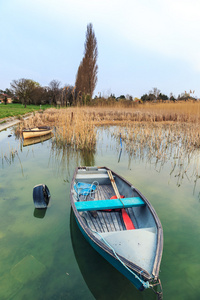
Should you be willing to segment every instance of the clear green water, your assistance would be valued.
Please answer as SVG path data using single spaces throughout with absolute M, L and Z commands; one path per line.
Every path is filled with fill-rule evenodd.
M 173 157 L 162 165 L 151 163 L 144 158 L 131 158 L 124 148 L 119 158 L 119 143 L 105 131 L 100 131 L 96 153 L 88 155 L 80 152 L 75 152 L 69 149 L 61 150 L 53 149 L 51 140 L 38 144 L 23 147 L 13 134 L 9 139 L 10 129 L 0 132 L 0 248 L 0 299 L 30 299 L 73 299 L 120 299 L 156 299 L 155 295 L 150 289 L 143 292 L 137 291 L 133 285 L 92 249 L 82 236 L 78 229 L 71 211 L 69 195 L 70 191 L 70 183 L 75 167 L 79 165 L 90 165 L 107 166 L 119 173 L 139 189 L 150 201 L 154 207 L 161 221 L 164 232 L 164 249 L 160 276 L 163 288 L 164 299 L 199 300 L 200 288 L 199 284 L 200 280 L 200 204 L 199 163 L 200 153 L 195 153 L 190 159 L 190 164 L 186 172 L 180 174 L 180 169 L 175 169 L 171 176 Z M 40 213 L 34 207 L 32 192 L 34 186 L 42 183 L 46 184 L 50 190 L 51 196 L 50 205 L 44 213 Z M 18 150 L 12 157 L 10 151 Z

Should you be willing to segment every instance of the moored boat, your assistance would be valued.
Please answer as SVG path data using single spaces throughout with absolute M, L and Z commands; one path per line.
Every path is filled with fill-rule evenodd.
M 23 129 L 23 137 L 24 139 L 37 137 L 39 136 L 43 136 L 48 134 L 52 132 L 52 129 L 48 126 L 39 126 L 37 127 L 25 129 Z
M 162 256 L 163 244 L 163 232 L 161 223 L 154 209 L 150 203 L 140 191 L 119 175 L 106 167 L 79 167 L 75 170 L 71 185 L 71 190 L 70 195 L 71 205 L 79 228 L 86 239 L 92 246 L 99 253 L 110 263 L 133 283 L 137 289 L 141 291 L 147 288 L 151 288 L 155 290 L 157 285 L 160 288 L 156 292 L 160 298 L 162 296 L 161 285 L 159 278 L 160 265 Z

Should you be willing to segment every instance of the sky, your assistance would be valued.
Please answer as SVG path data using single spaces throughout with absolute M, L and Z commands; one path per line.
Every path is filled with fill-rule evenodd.
M 115 96 L 128 95 L 140 98 L 143 94 L 147 93 L 155 87 L 168 96 L 172 93 L 176 97 L 183 93 L 192 91 L 191 96 L 200 97 L 200 0 L 83 0 L 0 0 L 0 89 L 10 88 L 11 81 L 23 78 L 30 79 L 39 82 L 41 86 L 47 86 L 53 80 L 61 81 L 61 86 L 68 85 L 75 85 L 76 75 L 79 65 L 83 57 L 87 24 L 92 23 L 97 41 L 98 53 L 98 80 L 94 95 L 109 96 L 112 92 Z

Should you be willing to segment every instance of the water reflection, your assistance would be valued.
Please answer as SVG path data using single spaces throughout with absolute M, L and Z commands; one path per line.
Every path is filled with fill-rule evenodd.
M 35 144 L 41 143 L 50 139 L 55 135 L 52 132 L 48 134 L 48 135 L 36 137 L 23 140 L 23 147 L 29 146 Z
M 122 148 L 121 148 L 119 153 L 118 164 L 120 161 L 122 152 Z
M 56 171 L 56 175 L 59 175 L 63 177 L 65 182 L 69 182 L 71 178 L 71 173 L 72 169 L 71 166 L 71 162 L 75 161 L 76 162 L 76 166 L 82 165 L 83 166 L 94 166 L 95 164 L 95 157 L 96 151 L 86 151 L 76 150 L 72 148 L 69 146 L 58 146 L 53 142 L 52 142 L 49 159 L 49 166 L 52 166 Z
M 47 210 L 47 208 L 39 209 L 35 208 L 34 211 L 33 216 L 37 218 L 44 218 Z
M 94 154 L 95 156 L 95 151 L 81 151 L 81 154 L 80 152 L 82 159 L 82 165 L 87 166 L 93 166 L 95 165 L 95 161 Z

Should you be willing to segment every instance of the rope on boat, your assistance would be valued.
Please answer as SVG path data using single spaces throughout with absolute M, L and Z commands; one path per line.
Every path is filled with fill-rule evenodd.
M 114 249 L 104 238 L 100 233 L 92 229 L 84 216 L 82 216 L 85 220 L 87 224 L 87 225 L 93 233 L 95 233 L 101 237 L 101 238 L 104 242 L 113 252 L 115 256 L 122 265 L 133 275 L 134 275 L 135 278 L 141 282 L 145 289 L 149 288 L 150 286 L 149 282 L 147 280 L 147 282 L 143 280 L 134 272 L 128 267 L 126 265 L 119 257 Z
M 92 184 L 77 182 L 77 184 L 74 184 L 74 190 L 76 191 L 78 200 L 81 200 L 78 198 L 82 195 L 84 197 L 83 201 L 86 200 L 87 196 L 90 195 L 91 199 L 94 199 L 94 196 L 92 196 L 92 192 L 93 194 L 98 187 L 99 186 L 99 182 L 95 181 L 94 180 Z
M 104 238 L 100 233 L 92 229 L 91 227 L 84 216 L 82 214 L 82 218 L 84 218 L 87 224 L 87 225 L 93 233 L 95 233 L 101 237 L 101 238 L 104 242 L 113 252 L 115 256 L 124 267 L 133 275 L 134 275 L 135 278 L 140 281 L 145 289 L 150 288 L 152 289 L 155 294 L 156 294 L 158 298 L 156 299 L 161 300 L 163 299 L 163 294 L 161 282 L 159 278 L 158 279 L 157 283 L 153 284 L 151 284 L 147 281 L 142 280 L 139 276 L 128 267 L 124 263 L 119 257 L 114 249 Z M 156 291 L 154 288 L 157 286 L 161 287 L 160 288 L 160 291 Z M 140 273 L 141 274 L 143 271 L 140 272 Z
M 159 278 L 158 277 L 157 283 L 153 284 L 150 285 L 150 287 L 157 296 L 157 298 L 158 300 L 162 300 L 163 298 L 163 292 L 161 282 Z M 157 291 L 153 288 L 157 286 L 158 286 L 160 287 L 160 291 Z

